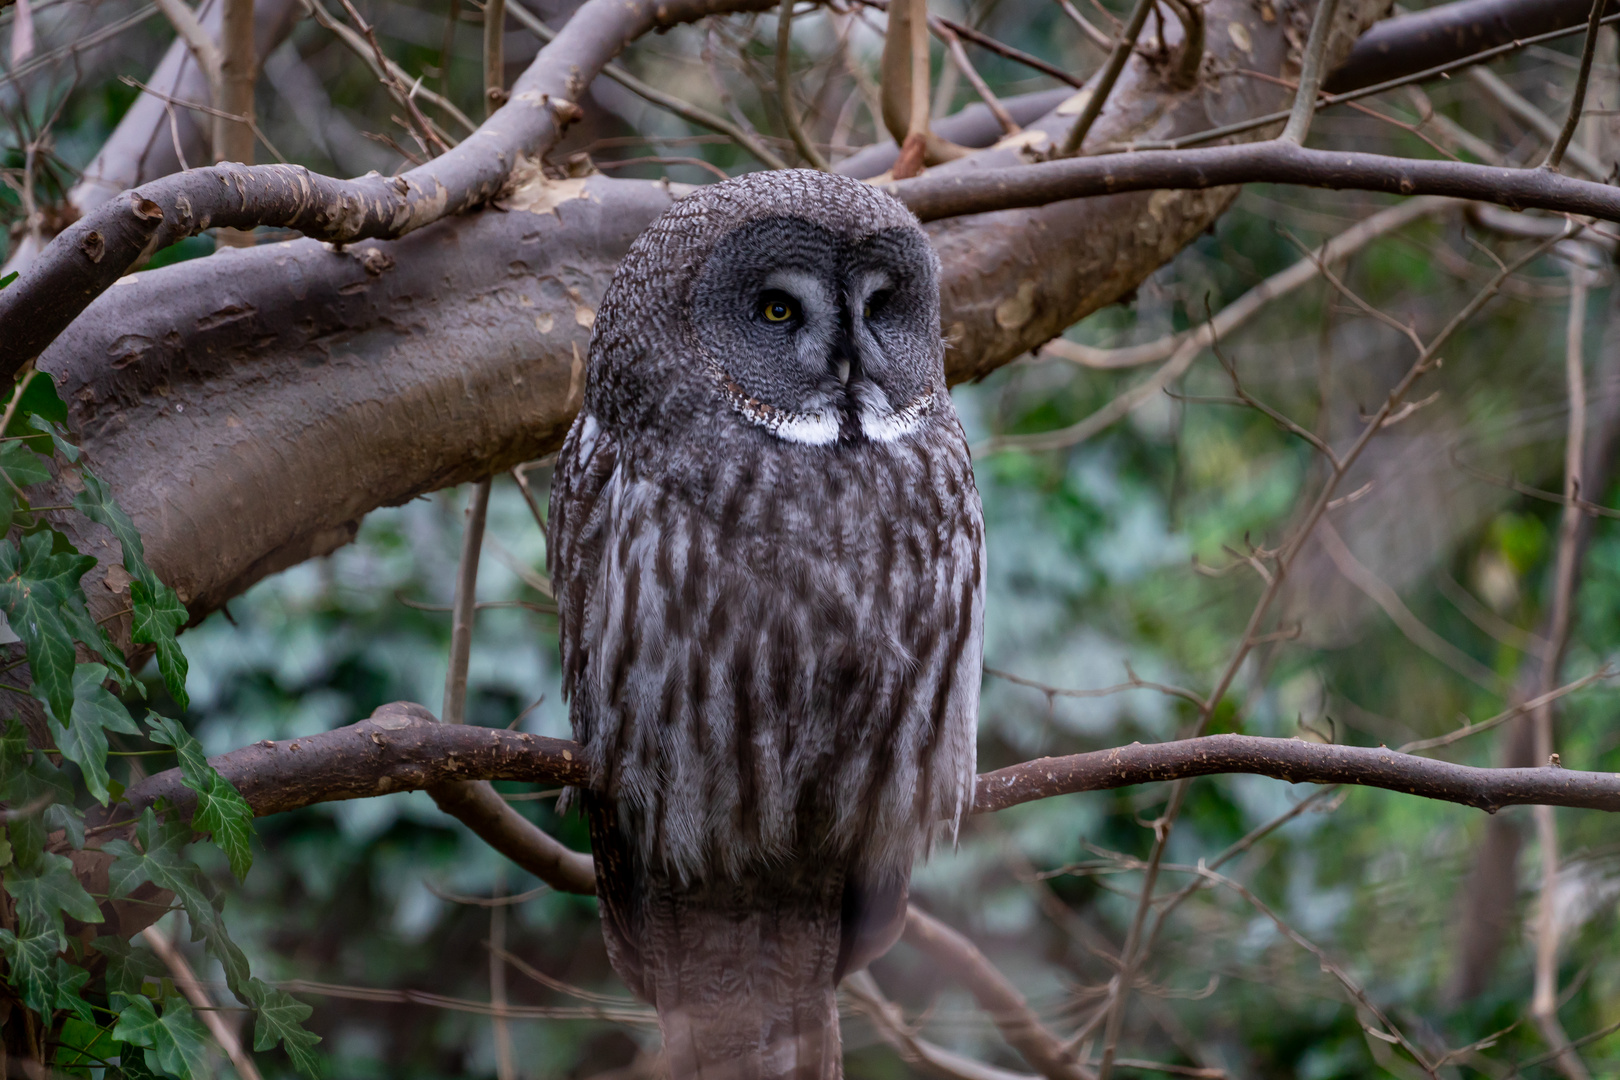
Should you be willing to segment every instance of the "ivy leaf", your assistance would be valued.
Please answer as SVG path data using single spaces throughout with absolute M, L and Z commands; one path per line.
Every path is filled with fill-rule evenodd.
M 116 857 L 109 871 L 109 890 L 116 899 L 127 895 L 142 883 L 149 882 L 176 895 L 186 911 L 192 930 L 192 941 L 202 940 L 209 954 L 221 963 L 230 990 L 243 1000 L 249 974 L 247 958 L 230 937 L 213 899 L 212 888 L 199 867 L 185 856 L 184 849 L 193 834 L 190 825 L 177 821 L 160 822 L 150 807 L 145 810 L 136 828 L 137 847 L 124 839 L 106 842 L 102 849 Z
M 59 1070 L 76 1077 L 91 1077 L 90 1069 L 119 1056 L 123 1045 L 113 1038 L 110 1029 L 99 1026 L 93 1022 L 70 1017 L 63 1024 L 59 1033 L 55 1063 Z
M 130 1000 L 120 1013 L 112 1034 L 114 1038 L 145 1049 L 145 1064 L 154 1072 L 164 1073 L 182 1080 L 204 1080 L 210 1076 L 208 1064 L 207 1033 L 188 1005 L 176 998 L 165 998 L 160 1017 L 149 998 L 137 997 Z
M 73 636 L 103 658 L 111 672 L 112 677 L 122 686 L 140 688 L 141 684 L 132 677 L 123 654 L 109 639 L 103 627 L 92 618 L 81 597 L 82 593 L 69 596 L 61 605 L 61 613 Z
M 154 1072 L 146 1066 L 144 1051 L 125 1045 L 119 1059 L 118 1071 L 109 1074 L 108 1080 L 165 1080 L 160 1074 Z
M 48 459 L 40 456 L 20 441 L 8 441 L 0 445 L 0 467 L 17 487 L 24 487 L 48 481 L 51 477 Z
M 176 593 L 153 577 L 150 584 L 144 580 L 133 580 L 130 585 L 133 614 L 132 641 L 155 645 L 159 669 L 168 692 L 182 708 L 189 707 L 189 699 L 185 687 L 188 665 L 176 639 L 177 630 L 188 621 L 189 615 Z
M 75 965 L 69 964 L 59 956 L 55 960 L 55 984 L 54 1007 L 59 1010 L 68 1010 L 85 1023 L 92 1022 L 94 1017 L 92 1006 L 82 996 L 82 989 L 91 977 L 89 972 Z
M 255 977 L 249 983 L 248 1000 L 258 1011 L 255 1027 L 254 1050 L 259 1052 L 268 1051 L 280 1040 L 296 1069 L 306 1077 L 319 1077 L 318 1059 L 312 1049 L 321 1038 L 300 1026 L 312 1013 L 312 1007 L 295 999 L 285 991 L 268 985 Z
M 29 871 L 15 870 L 5 876 L 4 888 L 15 900 L 19 929 L 25 939 L 53 933 L 57 952 L 68 946 L 63 923 L 64 914 L 86 923 L 98 923 L 104 920 L 96 902 L 80 884 L 67 857 L 51 853 L 41 853 L 35 866 Z
M 70 463 L 77 463 L 81 452 L 80 448 L 65 437 L 60 425 L 39 414 L 28 416 L 27 422 L 29 426 L 48 435 L 54 448 Z
M 189 614 L 174 591 L 162 583 L 146 561 L 142 540 L 132 521 L 117 503 L 107 485 L 87 468 L 80 468 L 85 489 L 74 497 L 73 505 L 88 517 L 108 528 L 120 542 L 124 557 L 124 565 L 132 577 L 133 641 L 156 645 L 158 665 L 170 695 L 184 708 L 190 705 L 184 686 L 188 665 L 175 637 L 175 632 L 189 620 Z
M 44 827 L 47 832 L 61 830 L 74 850 L 83 850 L 85 835 L 84 814 L 76 808 L 66 803 L 55 803 L 45 809 L 43 816 Z
M 0 541 L 0 605 L 6 612 L 9 623 L 25 644 L 33 680 L 32 692 L 50 705 L 58 716 L 70 716 L 73 698 L 72 681 L 75 653 L 72 634 L 61 612 L 61 604 L 78 589 L 79 578 L 96 562 L 91 556 L 51 554 L 52 538 L 48 532 L 25 535 L 20 549 L 8 540 Z
M 55 1010 L 66 1009 L 87 1022 L 93 1019 L 92 1007 L 82 997 L 82 989 L 89 979 L 89 972 L 67 963 L 58 956 L 59 945 L 49 932 L 18 937 L 10 931 L 0 931 L 0 949 L 9 964 L 8 981 L 20 991 L 24 1003 L 32 1010 L 48 1018 Z
M 20 271 L 13 271 L 0 278 L 0 289 L 4 289 L 19 277 Z
M 20 937 L 7 930 L 0 930 L 0 949 L 8 963 L 7 981 L 20 992 L 26 1007 L 38 1013 L 49 1014 L 56 1000 L 56 993 L 54 961 L 60 948 L 56 938 L 49 932 Z
M 106 765 L 108 746 L 105 729 L 138 735 L 140 731 L 121 704 L 102 685 L 109 672 L 101 664 L 77 664 L 73 678 L 73 701 L 69 724 L 63 725 L 53 707 L 48 704 L 46 709 L 52 735 L 63 756 L 79 765 L 90 793 L 103 805 L 107 804 L 109 795 Z
M 153 741 L 176 749 L 184 785 L 197 793 L 198 799 L 191 821 L 193 829 L 207 833 L 228 857 L 232 871 L 239 881 L 244 880 L 252 862 L 251 846 L 253 811 L 240 792 L 207 761 L 199 742 L 176 720 L 151 713 L 147 719 Z
M 54 379 L 43 373 L 37 373 L 18 382 L 21 396 L 11 422 L 2 434 L 10 436 L 24 434 L 25 418 L 37 415 L 58 423 L 66 422 L 68 409 L 57 391 Z M 5 401 L 8 405 L 13 394 L 5 394 Z
M 105 981 L 110 1003 L 117 1005 L 115 995 L 126 997 L 141 996 L 142 986 L 149 979 L 159 983 L 168 972 L 166 966 L 148 949 L 133 945 L 126 939 L 113 936 L 99 936 L 92 941 L 91 947 L 107 959 Z

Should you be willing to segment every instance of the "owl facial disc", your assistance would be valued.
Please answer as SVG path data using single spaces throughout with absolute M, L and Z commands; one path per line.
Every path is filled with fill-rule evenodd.
M 890 227 L 863 235 L 845 235 L 806 219 L 784 214 L 754 219 L 737 226 L 715 245 L 692 287 L 692 332 L 718 393 L 736 414 L 782 441 L 809 446 L 897 441 L 915 432 L 931 412 L 943 386 L 942 346 L 938 331 L 936 260 L 921 230 Z

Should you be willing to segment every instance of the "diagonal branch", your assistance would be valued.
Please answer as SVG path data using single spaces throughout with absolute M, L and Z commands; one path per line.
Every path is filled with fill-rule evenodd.
M 119 198 L 92 211 L 60 235 L 0 297 L 0 379 L 8 378 L 21 364 L 39 353 L 90 301 L 130 268 L 149 246 L 161 247 L 211 227 L 282 226 L 340 244 L 366 238 L 396 238 L 487 202 L 527 174 L 538 178 L 538 160 L 583 113 L 576 102 L 592 78 L 629 42 L 649 32 L 723 11 L 765 8 L 767 0 L 588 0 L 511 88 L 511 99 L 456 148 L 398 177 L 367 176 L 345 182 L 292 166 L 241 167 L 222 165 L 167 177 L 139 188 L 135 197 L 161 210 L 164 218 L 155 235 L 132 228 L 130 202 Z

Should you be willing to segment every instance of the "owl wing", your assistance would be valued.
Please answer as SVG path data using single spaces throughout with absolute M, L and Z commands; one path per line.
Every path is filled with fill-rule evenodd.
M 581 693 L 594 644 L 588 615 L 590 592 L 611 534 L 609 516 L 620 453 L 617 439 L 590 414 L 582 411 L 570 430 L 558 458 L 552 480 L 549 520 L 548 566 L 559 611 L 559 632 L 565 694 L 573 700 L 570 714 L 576 738 L 588 744 L 592 715 L 590 695 Z M 588 823 L 597 876 L 597 894 L 603 918 L 606 943 L 614 965 L 636 993 L 646 996 L 641 983 L 641 960 L 638 948 L 635 854 L 621 832 L 614 800 L 601 792 L 585 791 L 581 806 Z
M 559 612 L 559 630 L 564 694 L 575 699 L 587 669 L 592 646 L 588 625 L 589 594 L 610 536 L 611 489 L 618 469 L 620 453 L 617 439 L 591 414 L 582 410 L 570 429 L 554 469 L 550 501 L 548 564 Z M 589 717 L 578 707 L 571 710 L 575 737 L 583 743 L 590 743 Z

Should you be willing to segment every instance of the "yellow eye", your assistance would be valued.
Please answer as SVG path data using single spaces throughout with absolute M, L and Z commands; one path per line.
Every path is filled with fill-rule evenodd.
M 771 297 L 764 300 L 761 306 L 761 313 L 768 322 L 781 323 L 791 320 L 796 314 L 796 309 L 789 300 L 779 297 Z

